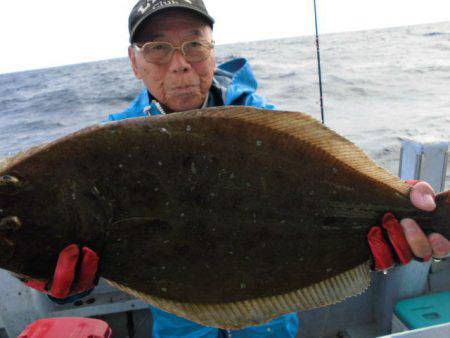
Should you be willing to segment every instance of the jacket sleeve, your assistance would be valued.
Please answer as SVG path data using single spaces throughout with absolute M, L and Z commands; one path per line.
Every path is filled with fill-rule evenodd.
M 245 97 L 244 104 L 245 106 L 249 106 L 266 109 L 275 110 L 276 108 L 274 105 L 269 103 L 266 98 L 254 93 L 251 94 Z

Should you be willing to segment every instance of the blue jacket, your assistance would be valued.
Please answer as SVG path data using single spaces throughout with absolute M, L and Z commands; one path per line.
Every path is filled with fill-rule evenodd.
M 257 83 L 247 60 L 241 58 L 232 60 L 220 65 L 215 72 L 208 98 L 207 107 L 235 105 L 251 106 L 269 109 L 274 109 L 273 105 L 269 104 L 264 98 L 256 94 Z M 229 332 L 203 326 L 152 307 L 153 320 L 153 338 L 160 338 L 214 338 L 231 336 Z M 293 313 L 278 318 L 264 325 L 231 332 L 233 338 L 272 337 L 296 337 L 298 329 L 298 321 L 297 314 Z M 120 113 L 109 115 L 108 120 L 113 121 L 129 118 L 149 116 L 161 114 L 156 101 L 145 88 L 126 110 Z

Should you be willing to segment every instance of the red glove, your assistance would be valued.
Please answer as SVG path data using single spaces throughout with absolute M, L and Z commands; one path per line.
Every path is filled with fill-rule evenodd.
M 382 222 L 382 227 L 376 226 L 371 228 L 367 237 L 370 248 L 373 256 L 374 264 L 373 268 L 377 271 L 385 271 L 393 267 L 395 262 L 402 264 L 408 264 L 414 257 L 405 236 L 402 226 L 392 213 L 388 213 L 384 215 Z M 383 235 L 383 228 L 386 232 L 389 240 L 389 245 Z M 412 186 L 419 181 L 405 181 Z
M 58 299 L 62 299 L 74 295 L 78 294 L 91 289 L 96 285 L 97 279 L 97 272 L 99 259 L 96 253 L 87 247 L 83 247 L 80 253 L 80 248 L 73 243 L 61 251 L 56 266 L 53 279 L 49 281 L 41 281 L 35 280 L 27 281 L 25 284 L 32 288 Z

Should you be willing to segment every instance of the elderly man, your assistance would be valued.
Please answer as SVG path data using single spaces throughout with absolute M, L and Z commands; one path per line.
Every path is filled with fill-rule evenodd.
M 229 105 L 245 105 L 271 109 L 275 108 L 255 93 L 257 85 L 249 65 L 245 59 L 235 59 L 216 67 L 212 31 L 214 20 L 208 13 L 202 0 L 140 0 L 132 10 L 129 21 L 130 45 L 128 52 L 134 74 L 145 83 L 145 88 L 126 111 L 108 116 L 110 121 L 184 111 L 206 107 Z M 88 248 L 79 249 L 75 244 L 65 249 L 60 255 L 52 283 L 31 282 L 29 285 L 47 294 L 56 301 L 73 301 L 74 297 L 80 297 L 94 287 L 98 261 L 98 255 Z M 296 337 L 298 329 L 298 319 L 296 314 L 288 314 L 263 325 L 230 332 L 202 326 L 152 307 L 154 322 L 153 337 L 270 337 Z M 433 256 L 440 257 L 447 255 L 450 250 L 449 241 L 439 234 L 433 234 L 427 238 L 413 220 L 402 220 L 402 227 L 392 216 L 385 217 L 385 224 L 393 225 L 394 232 L 400 230 L 400 237 L 406 240 L 410 247 L 404 247 L 394 244 L 394 248 L 399 248 L 397 254 L 402 258 L 409 249 L 416 257 L 425 258 Z M 435 207 L 432 188 L 423 181 L 414 185 L 411 195 L 413 204 L 425 210 L 431 210 Z M 389 264 L 390 250 L 382 237 L 380 231 L 373 231 L 369 237 L 378 268 Z

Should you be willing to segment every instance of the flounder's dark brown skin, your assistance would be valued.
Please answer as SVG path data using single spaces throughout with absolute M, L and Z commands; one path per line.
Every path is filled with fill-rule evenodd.
M 250 108 L 232 107 L 174 114 L 157 118 L 140 118 L 88 128 L 50 144 L 29 151 L 9 161 L 1 171 L 0 196 L 0 268 L 35 278 L 49 278 L 52 274 L 58 254 L 65 246 L 74 243 L 87 246 L 98 252 L 102 260 L 102 275 L 106 278 L 153 296 L 189 303 L 223 303 L 282 294 L 320 282 L 363 264 L 370 258 L 365 236 L 385 212 L 392 211 L 399 217 L 414 217 L 428 233 L 432 230 L 450 236 L 450 194 L 443 194 L 437 199 L 438 209 L 430 213 L 418 211 L 409 202 L 409 187 L 383 171 L 390 182 L 374 179 L 381 170 L 350 143 L 303 114 L 267 111 Z M 364 173 L 357 170 L 361 167 L 367 166 Z

